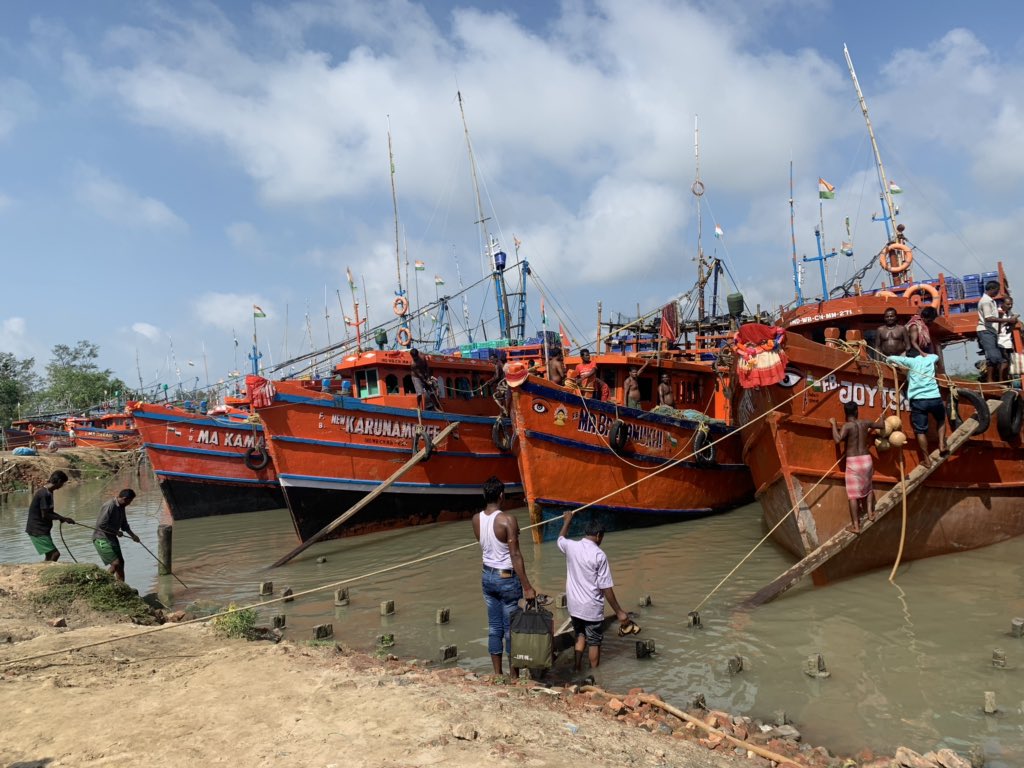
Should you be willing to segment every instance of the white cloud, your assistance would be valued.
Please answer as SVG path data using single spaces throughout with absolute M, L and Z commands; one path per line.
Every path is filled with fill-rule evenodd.
M 266 314 L 267 319 L 257 320 L 261 324 L 276 316 L 275 309 L 269 300 L 257 294 L 238 294 L 218 292 L 206 292 L 197 297 L 193 302 L 193 309 L 197 318 L 201 323 L 212 326 L 220 330 L 230 332 L 233 328 L 244 335 L 253 322 L 254 305 L 261 307 Z
M 33 342 L 29 337 L 27 331 L 27 321 L 21 317 L 11 317 L 3 320 L 0 324 L 0 351 L 7 352 L 19 358 L 33 357 L 37 355 Z
M 185 230 L 188 226 L 166 204 L 153 198 L 144 196 L 90 168 L 84 167 L 77 173 L 75 193 L 78 199 L 104 218 L 125 226 L 158 229 Z
M 148 323 L 142 322 L 132 323 L 131 330 L 150 341 L 154 342 L 160 339 L 163 335 L 161 331 L 158 327 Z
M 37 98 L 31 86 L 22 80 L 10 77 L 4 78 L 0 76 L 0 142 L 13 132 L 19 123 L 26 122 L 34 117 L 38 109 Z
M 231 244 L 237 251 L 250 254 L 262 251 L 264 245 L 262 236 L 257 228 L 249 222 L 240 221 L 230 224 L 226 229 L 226 233 Z

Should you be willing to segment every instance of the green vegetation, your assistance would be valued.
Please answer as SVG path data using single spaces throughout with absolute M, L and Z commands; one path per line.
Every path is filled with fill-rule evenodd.
M 126 618 L 142 624 L 152 624 L 156 621 L 152 611 L 135 590 L 123 582 L 118 581 L 108 572 L 93 564 L 50 565 L 41 574 L 40 581 L 44 588 L 41 592 L 34 594 L 32 598 L 37 605 L 62 612 L 68 611 L 77 600 L 95 610 Z
M 243 638 L 249 640 L 256 639 L 256 623 L 258 619 L 258 614 L 256 610 L 251 608 L 244 608 L 240 609 L 233 603 L 226 609 L 233 612 L 222 616 L 217 616 L 210 621 L 216 631 L 230 638 Z

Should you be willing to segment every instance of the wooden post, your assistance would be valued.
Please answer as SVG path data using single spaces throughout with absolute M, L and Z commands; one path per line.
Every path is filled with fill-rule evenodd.
M 340 516 L 300 545 L 275 562 L 271 567 L 278 567 L 288 562 L 306 549 L 332 532 L 376 498 L 422 459 L 426 455 L 427 445 L 418 451 L 401 467 L 393 474 Z M 440 431 L 432 441 L 432 447 L 436 448 L 447 436 L 459 426 L 459 422 L 453 422 Z
M 159 559 L 158 570 L 158 575 L 170 575 L 172 568 L 172 535 L 173 525 L 160 523 L 157 530 Z

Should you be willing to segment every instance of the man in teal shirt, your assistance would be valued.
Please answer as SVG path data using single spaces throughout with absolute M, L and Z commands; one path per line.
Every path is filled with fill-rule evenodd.
M 922 465 L 929 468 L 933 465 L 929 454 L 927 433 L 929 425 L 929 415 L 936 420 L 940 456 L 947 454 L 945 439 L 946 410 L 941 395 L 936 377 L 936 365 L 939 359 L 934 353 L 913 357 L 894 355 L 886 357 L 886 362 L 893 363 L 909 369 L 908 384 L 908 397 L 911 409 L 911 421 L 917 441 L 923 455 Z

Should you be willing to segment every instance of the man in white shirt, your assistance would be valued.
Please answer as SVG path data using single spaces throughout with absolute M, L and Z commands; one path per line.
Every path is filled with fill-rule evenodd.
M 994 297 L 1000 292 L 1000 284 L 996 281 L 989 281 L 985 286 L 985 293 L 978 302 L 978 314 L 979 318 L 976 329 L 979 345 L 983 351 L 986 363 L 986 382 L 997 382 L 1004 359 L 998 344 L 998 337 L 999 329 L 1005 325 L 1013 325 L 1017 322 L 1018 316 L 1000 317 L 1000 313 Z
M 604 605 L 606 598 L 620 623 L 620 635 L 635 633 L 640 630 L 622 609 L 614 593 L 611 573 L 607 558 L 600 547 L 605 532 L 603 524 L 595 518 L 588 521 L 583 538 L 577 541 L 568 539 L 567 534 L 574 514 L 570 509 L 564 513 L 563 524 L 557 543 L 560 550 L 566 555 L 567 569 L 566 598 L 575 636 L 575 672 L 582 671 L 583 652 L 589 647 L 589 660 L 592 668 L 598 668 L 600 660 L 600 649 L 603 638 Z
M 1014 350 L 1013 331 L 1019 323 L 1018 316 L 1013 313 L 1014 299 L 1008 296 L 1003 301 L 1003 305 L 1000 309 L 1000 317 L 1014 320 L 1013 324 L 1007 323 L 1001 325 L 997 335 L 999 348 L 1003 356 L 1003 360 L 998 375 L 998 381 L 1008 381 L 1010 377 L 1010 364 Z

